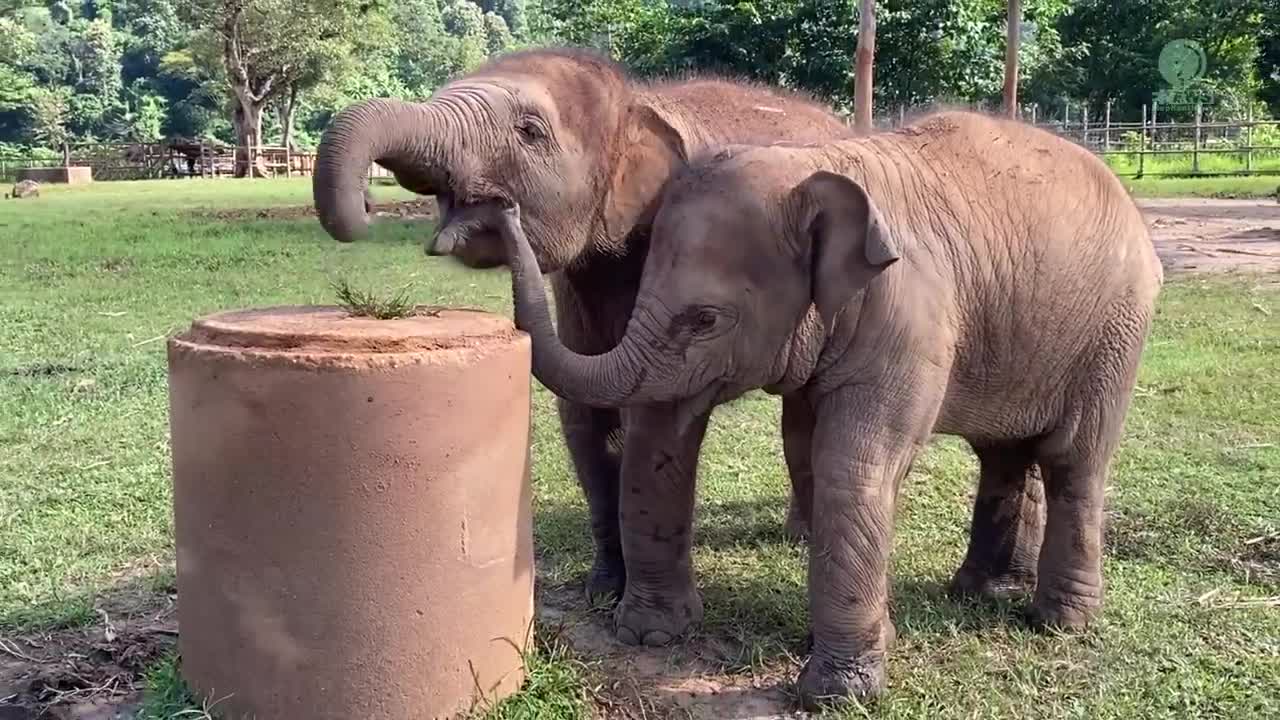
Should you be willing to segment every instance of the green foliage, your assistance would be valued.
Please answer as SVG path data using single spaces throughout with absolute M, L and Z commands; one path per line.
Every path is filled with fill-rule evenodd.
M 255 57 L 245 83 L 263 96 L 263 136 L 281 143 L 286 119 L 293 116 L 295 143 L 312 144 L 337 109 L 375 95 L 419 99 L 493 55 L 521 47 L 561 44 L 599 48 L 644 76 L 672 76 L 692 71 L 715 72 L 797 88 L 848 111 L 852 95 L 852 60 L 859 19 L 855 0 L 245 0 L 233 4 L 223 0 L 67 0 L 0 0 L 0 142 L 25 142 L 58 126 L 70 137 L 103 140 L 184 135 L 233 140 L 232 111 L 238 94 L 227 71 L 225 33 L 228 9 L 245 8 L 232 26 Z M 1216 119 L 1242 118 L 1256 101 L 1273 116 L 1280 110 L 1280 3 L 1273 0 L 1023 0 L 1020 95 L 1024 103 L 1039 103 L 1041 119 L 1057 116 L 1065 99 L 1098 107 L 1112 98 L 1114 119 L 1135 120 L 1165 84 L 1156 67 L 1160 49 L 1173 38 L 1196 39 L 1207 51 L 1208 71 L 1192 90 L 1212 102 L 1206 116 Z M 1005 0 L 879 0 L 875 75 L 877 111 L 934 102 L 999 103 L 1005 38 Z

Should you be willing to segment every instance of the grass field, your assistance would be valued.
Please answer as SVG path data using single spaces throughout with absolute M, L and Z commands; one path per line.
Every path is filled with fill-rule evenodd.
M 940 591 L 964 553 L 975 465 L 968 451 L 952 439 L 937 439 L 916 465 L 902 498 L 893 567 L 893 611 L 900 638 L 889 665 L 891 693 L 874 706 L 850 711 L 848 718 L 1280 718 L 1280 609 L 1256 601 L 1280 596 L 1280 295 L 1273 281 L 1170 277 L 1108 493 L 1107 604 L 1099 625 L 1080 636 L 1041 635 L 1024 628 L 1015 605 L 957 604 Z M 473 272 L 422 254 L 423 225 L 387 221 L 367 240 L 345 246 L 327 238 L 313 217 L 281 217 L 252 209 L 308 203 L 307 181 L 102 183 L 84 191 L 55 189 L 36 201 L 0 203 L 0 582 L 0 635 L 94 622 L 93 600 L 127 580 L 161 592 L 173 586 L 164 338 L 186 327 L 193 316 L 225 308 L 278 303 L 331 303 L 331 280 L 344 277 L 365 288 L 397 288 L 411 281 L 417 302 L 479 306 L 510 314 L 509 284 L 504 271 Z M 787 680 L 806 627 L 804 551 L 781 540 L 786 488 L 775 399 L 758 393 L 717 411 L 702 457 L 695 559 L 707 612 L 700 637 L 741 644 L 742 658 L 725 673 Z M 550 395 L 535 382 L 535 529 L 541 575 L 550 586 L 577 581 L 589 558 L 586 513 L 560 438 Z M 495 718 L 579 718 L 593 711 L 605 669 L 544 633 L 527 690 L 492 711 Z M 169 659 L 152 668 L 147 718 L 173 717 L 187 705 Z M 379 198 L 397 197 L 401 191 L 379 188 Z M 1135 193 L 1169 185 L 1135 185 Z
M 1280 176 L 1225 176 L 1221 177 L 1167 177 L 1121 178 L 1123 182 L 1135 197 L 1195 197 L 1218 198 L 1273 198 L 1280 189 Z
M 1118 152 L 1105 157 L 1106 162 L 1117 173 L 1128 175 L 1136 174 L 1140 168 L 1151 175 L 1174 174 L 1189 174 L 1196 171 L 1196 161 L 1192 151 L 1146 156 L 1144 161 L 1140 164 L 1138 154 Z M 1280 150 L 1274 150 L 1254 151 L 1251 164 L 1246 163 L 1245 153 L 1223 152 L 1204 152 L 1199 155 L 1199 173 L 1242 173 L 1248 168 L 1253 172 L 1271 173 L 1274 178 L 1280 173 Z

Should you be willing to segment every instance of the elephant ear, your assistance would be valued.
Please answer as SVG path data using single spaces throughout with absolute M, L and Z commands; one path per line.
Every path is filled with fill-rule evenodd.
M 651 221 L 663 186 L 672 175 L 687 164 L 688 157 L 684 139 L 680 133 L 651 107 L 639 103 L 630 107 L 623 123 L 621 137 L 621 152 L 610 181 L 604 209 L 606 229 L 614 237 L 626 234 L 635 224 L 646 224 Z
M 829 334 L 834 330 L 839 314 L 850 300 L 885 269 L 900 259 L 900 248 L 871 199 L 859 184 L 845 176 L 819 170 L 792 190 L 800 221 L 799 236 L 810 262 L 811 298 Z

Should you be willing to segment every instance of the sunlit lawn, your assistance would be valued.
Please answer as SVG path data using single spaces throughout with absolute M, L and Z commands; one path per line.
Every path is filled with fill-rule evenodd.
M 1099 626 L 1078 638 L 1041 635 L 1025 629 L 1014 606 L 961 605 L 944 598 L 940 589 L 964 553 L 974 468 L 970 453 L 954 440 L 938 440 L 917 464 L 902 497 L 894 565 L 894 613 L 900 637 L 890 664 L 891 693 L 867 713 L 874 717 L 1280 718 L 1280 609 L 1245 605 L 1244 600 L 1280 596 L 1280 293 L 1273 282 L 1172 277 L 1163 295 L 1124 443 L 1110 484 L 1106 609 Z M 282 303 L 331 303 L 330 281 L 342 276 L 368 288 L 394 288 L 412 280 L 418 302 L 480 306 L 509 315 L 509 285 L 504 271 L 473 272 L 422 254 L 423 225 L 383 222 L 369 240 L 346 245 L 330 241 L 313 218 L 208 217 L 198 210 L 307 204 L 310 185 L 297 180 L 102 183 L 85 190 L 54 189 L 39 199 L 0 205 L 0 633 L 91 621 L 91 601 L 126 570 L 162 586 L 171 581 L 172 549 L 164 337 L 184 328 L 194 316 L 225 308 Z M 702 457 L 695 559 L 706 606 L 705 635 L 743 640 L 750 650 L 739 672 L 787 668 L 784 651 L 798 645 L 806 630 L 804 551 L 781 540 L 786 488 L 775 398 L 757 394 L 717 411 Z M 590 556 L 585 510 L 564 452 L 550 395 L 535 382 L 535 529 L 543 576 L 551 583 L 576 581 Z M 588 710 L 583 690 L 594 670 L 544 647 L 528 691 L 499 709 L 502 717 L 580 717 Z M 152 693 L 155 713 L 167 712 L 164 699 L 183 699 L 162 682 Z M 406 197 L 400 190 L 379 189 L 381 198 Z M 176 677 L 161 666 L 155 677 Z

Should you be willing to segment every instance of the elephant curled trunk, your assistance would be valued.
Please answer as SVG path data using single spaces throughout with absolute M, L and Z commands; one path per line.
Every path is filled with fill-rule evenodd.
M 365 235 L 368 226 L 367 171 L 374 161 L 393 172 L 402 186 L 421 194 L 432 194 L 447 190 L 453 161 L 440 113 L 431 103 L 421 104 L 379 98 L 364 101 L 348 107 L 337 114 L 325 132 L 318 148 L 313 181 L 313 198 L 320 222 L 330 236 L 341 242 L 349 242 Z
M 636 323 L 633 319 L 623 340 L 611 350 L 599 355 L 581 355 L 564 346 L 554 329 L 538 262 L 521 225 L 518 206 L 508 206 L 498 209 L 489 203 L 475 212 L 497 212 L 500 216 L 493 224 L 502 235 L 507 251 L 512 280 L 516 326 L 531 335 L 532 343 L 532 368 L 534 376 L 556 395 L 573 402 L 595 407 L 614 407 L 649 402 L 641 393 L 648 373 L 635 339 Z

